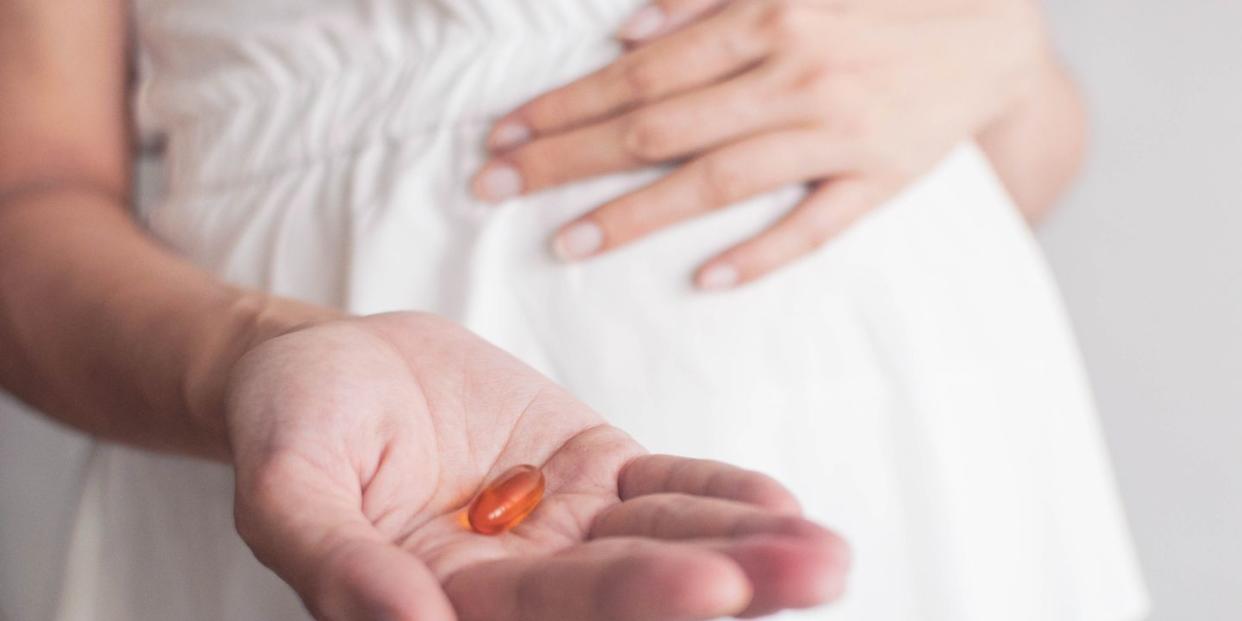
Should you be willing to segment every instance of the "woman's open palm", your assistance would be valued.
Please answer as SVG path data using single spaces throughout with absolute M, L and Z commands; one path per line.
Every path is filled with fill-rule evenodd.
M 312 326 L 269 341 L 243 357 L 230 388 L 229 423 L 238 480 L 236 513 L 239 531 L 260 559 L 294 587 L 317 618 L 327 620 L 507 621 L 684 620 L 765 613 L 823 603 L 841 592 L 848 558 L 840 539 L 798 516 L 797 503 L 781 486 L 765 476 L 719 463 L 647 454 L 631 438 L 538 373 L 451 322 L 422 314 L 398 313 Z M 545 499 L 518 528 L 498 536 L 476 535 L 464 523 L 463 509 L 480 488 L 519 463 L 539 466 L 548 481 Z

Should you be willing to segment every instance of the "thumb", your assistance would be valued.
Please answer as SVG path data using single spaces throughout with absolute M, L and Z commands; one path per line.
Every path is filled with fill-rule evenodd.
M 235 507 L 237 530 L 258 558 L 295 589 L 310 612 L 321 621 L 454 621 L 455 616 L 438 580 L 418 558 L 387 541 L 362 513 L 360 492 L 327 480 L 322 471 L 300 461 L 287 459 L 281 464 L 268 466 L 251 477 L 239 474 Z

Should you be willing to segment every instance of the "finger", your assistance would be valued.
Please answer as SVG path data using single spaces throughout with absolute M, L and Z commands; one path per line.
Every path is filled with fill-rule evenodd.
M 761 534 L 739 538 L 735 537 L 716 538 L 671 544 L 666 550 L 693 550 L 713 552 L 732 561 L 742 571 L 750 585 L 750 602 L 736 617 L 750 617 L 771 614 L 781 610 L 813 607 L 833 601 L 844 592 L 851 563 L 851 552 L 844 541 L 825 529 L 813 525 L 813 529 L 804 529 L 796 536 Z M 623 551 L 649 549 L 652 544 L 648 538 L 616 537 L 596 540 L 578 550 L 589 550 L 595 545 Z M 576 549 L 571 555 L 580 553 Z
M 829 146 L 823 132 L 805 129 L 790 129 L 766 133 L 718 148 L 688 163 L 651 185 L 607 203 L 562 228 L 554 238 L 554 248 L 564 260 L 582 259 L 611 250 L 669 226 L 785 185 L 819 179 L 845 169 L 849 161 L 847 151 Z
M 844 590 L 851 561 L 849 548 L 842 539 L 815 524 L 795 517 L 774 515 L 769 512 L 769 520 L 755 520 L 745 526 L 758 532 L 734 535 L 721 532 L 719 537 L 683 542 L 679 544 L 715 552 L 732 560 L 743 572 L 751 586 L 751 601 L 739 616 L 769 614 L 786 608 L 802 608 L 824 604 L 837 598 Z M 617 535 L 594 540 L 591 545 L 619 545 L 623 542 L 641 541 L 664 534 L 679 534 L 689 532 L 706 532 L 694 527 L 692 511 L 687 511 L 685 519 L 641 524 L 646 518 L 630 519 L 622 516 L 611 525 L 601 524 L 596 529 L 608 529 Z M 649 503 L 643 510 L 654 508 Z
M 603 174 L 630 170 L 686 156 L 765 129 L 798 122 L 798 107 L 792 98 L 782 98 L 774 102 L 764 100 L 780 81 L 779 68 L 761 66 L 731 80 L 648 106 L 627 114 L 532 141 L 501 155 L 483 167 L 475 181 L 475 194 L 484 200 L 499 201 L 520 193 L 528 193 Z
M 395 619 L 405 621 L 453 621 L 456 617 L 436 578 L 419 560 L 387 542 L 363 515 L 357 491 L 337 483 L 309 464 L 295 459 L 285 459 L 264 468 L 262 474 L 253 477 L 239 472 L 236 508 L 238 531 L 259 559 L 293 587 L 316 618 L 349 621 L 372 621 L 376 619 Z
M 771 614 L 781 610 L 807 608 L 822 605 L 838 599 L 845 591 L 851 560 L 849 547 L 840 539 L 823 530 L 824 536 L 814 538 L 761 535 L 738 539 L 713 540 L 702 545 L 728 557 L 740 567 L 751 583 L 753 594 L 749 604 L 737 617 L 753 617 Z
M 683 157 L 768 129 L 773 129 L 813 120 L 807 106 L 800 101 L 804 98 L 789 96 L 777 96 L 794 78 L 790 67 L 779 63 L 763 63 L 730 79 L 666 99 L 640 108 L 616 120 L 622 127 L 623 145 L 629 156 L 639 162 L 656 163 Z
M 723 5 L 726 0 L 656 0 L 636 11 L 618 30 L 618 38 L 629 43 L 638 43 L 667 33 Z
M 588 543 L 556 556 L 501 560 L 469 567 L 451 576 L 445 585 L 462 621 L 517 621 L 525 619 L 557 619 L 627 621 L 686 621 L 736 615 L 750 605 L 751 588 L 742 570 L 726 556 L 704 548 L 639 540 L 614 539 Z
M 730 538 L 764 534 L 812 540 L 832 535 L 820 526 L 796 515 L 775 511 L 753 504 L 718 498 L 675 493 L 657 493 L 637 497 L 615 505 L 600 513 L 594 521 L 590 532 L 592 538 L 627 536 L 637 536 L 666 539 Z
M 716 461 L 686 458 L 666 455 L 647 455 L 633 459 L 622 471 L 618 480 L 619 494 L 623 501 L 651 494 L 674 493 L 719 498 L 752 504 L 772 511 L 797 515 L 801 512 L 798 502 L 786 488 L 767 475 Z
M 864 180 L 853 178 L 824 182 L 786 216 L 773 226 L 756 237 L 746 241 L 705 264 L 696 274 L 695 283 L 703 289 L 724 289 L 755 280 L 778 268 L 813 252 L 846 229 L 881 200 L 883 195 Z
M 581 125 L 593 120 L 609 116 L 639 104 L 655 101 L 688 89 L 715 82 L 730 74 L 738 72 L 762 59 L 772 47 L 773 40 L 759 18 L 760 3 L 741 2 L 730 5 L 719 13 L 626 54 L 613 63 L 576 81 L 535 98 L 500 120 L 489 135 L 488 144 L 492 150 L 505 150 L 531 138 Z
M 764 614 L 787 608 L 799 608 L 821 604 L 836 598 L 843 590 L 850 563 L 850 552 L 844 541 L 823 527 L 797 516 L 779 514 L 756 506 L 727 500 L 680 494 L 651 494 L 620 503 L 598 515 L 592 527 L 590 537 L 644 537 L 660 539 L 709 539 L 708 547 L 732 558 L 745 572 L 753 587 L 752 603 L 744 614 Z
M 609 122 L 596 124 L 533 141 L 493 159 L 483 166 L 472 182 L 473 193 L 483 200 L 497 202 L 522 194 L 526 194 L 607 172 L 625 171 L 650 164 L 632 154 L 626 144 L 633 140 L 633 131 L 625 119 L 615 119 Z

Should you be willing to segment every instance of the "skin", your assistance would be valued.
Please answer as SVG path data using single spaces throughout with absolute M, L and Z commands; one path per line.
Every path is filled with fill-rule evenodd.
M 671 621 L 760 614 L 828 602 L 841 592 L 849 555 L 839 538 L 799 516 L 796 502 L 783 487 L 765 476 L 715 462 L 649 455 L 631 439 L 549 380 L 454 323 L 417 312 L 359 318 L 223 283 L 167 251 L 136 226 L 129 213 L 131 162 L 126 127 L 125 3 L 117 1 L 0 0 L 0 386 L 57 420 L 108 440 L 230 463 L 236 471 L 235 517 L 239 533 L 260 559 L 292 586 L 316 618 L 324 621 L 583 619 Z M 475 492 L 508 467 L 521 463 L 538 464 L 547 476 L 547 498 L 516 530 L 494 538 L 466 532 L 459 514 Z
M 770 478 L 717 463 L 646 454 L 635 442 L 556 385 L 451 322 L 430 316 L 402 313 L 324 324 L 273 339 L 245 355 L 233 373 L 228 422 L 238 474 L 238 529 L 260 559 L 288 579 L 320 619 L 498 619 L 709 619 L 730 615 L 757 615 L 826 602 L 840 593 L 848 554 L 835 536 L 799 516 L 796 500 Z M 546 498 L 515 530 L 493 538 L 475 534 L 463 527 L 463 509 L 479 488 L 516 464 L 538 464 L 547 478 Z
M 956 145 L 976 138 L 1024 214 L 1033 222 L 1043 216 L 1079 169 L 1085 118 L 1078 94 L 1051 52 L 1036 3 L 1027 0 L 660 0 L 639 11 L 619 34 L 630 49 L 608 67 L 531 100 L 498 121 L 487 142 L 495 154 L 474 179 L 474 192 L 483 199 L 497 201 L 608 173 L 662 164 L 673 166 L 665 178 L 602 205 L 556 232 L 552 247 L 567 261 L 586 259 L 639 240 L 656 231 L 791 183 L 807 184 L 808 196 L 771 228 L 705 262 L 694 277 L 701 288 L 726 288 L 755 280 L 815 250 L 926 173 Z

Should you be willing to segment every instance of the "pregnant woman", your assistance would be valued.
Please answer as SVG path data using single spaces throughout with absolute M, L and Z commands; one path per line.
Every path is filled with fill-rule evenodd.
M 1051 55 L 1033 0 L 551 0 L 0 0 L 0 382 L 14 398 L 0 402 L 0 620 L 301 620 L 483 621 L 688 620 L 742 615 L 856 621 L 1137 621 L 1146 606 L 1078 359 L 1049 277 L 1026 224 L 1048 208 L 1076 170 L 1082 135 L 1079 101 Z M 494 537 L 471 533 L 459 510 L 488 482 L 519 463 L 541 468 L 548 495 L 517 529 Z M 86 433 L 50 426 L 31 409 Z

